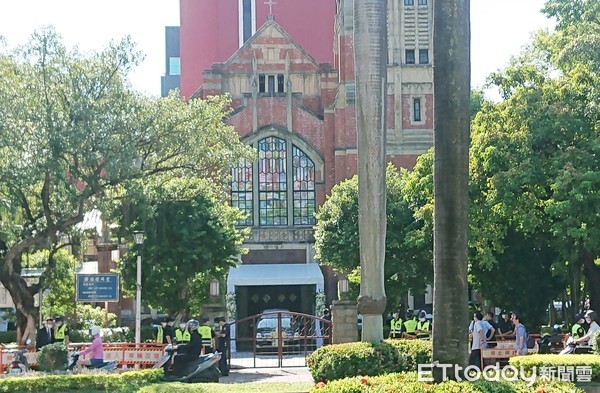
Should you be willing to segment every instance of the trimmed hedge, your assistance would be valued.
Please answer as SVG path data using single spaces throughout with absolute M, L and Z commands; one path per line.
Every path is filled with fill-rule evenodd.
M 592 380 L 596 381 L 600 381 L 600 356 L 592 354 L 582 355 L 584 354 L 570 355 L 551 355 L 537 355 L 519 356 L 510 358 L 509 363 L 517 368 L 522 367 L 527 371 L 531 371 L 534 366 L 537 368 L 538 376 L 540 372 L 540 367 L 553 367 L 555 375 L 557 371 L 557 367 L 566 366 L 592 366 Z
M 84 388 L 88 390 L 104 391 L 108 392 L 115 393 L 136 389 L 149 384 L 158 382 L 163 374 L 162 368 L 160 369 L 150 369 L 113 374 L 95 373 L 85 374 L 32 376 L 28 375 L 22 376 L 13 376 L 0 378 L 0 392 L 20 393 L 33 392 L 61 393 L 70 390 L 80 390 Z
M 416 371 L 416 365 L 420 363 L 431 363 L 431 342 L 419 340 L 386 340 L 379 344 L 360 342 L 323 346 L 314 352 L 306 361 L 314 380 L 318 382 L 323 382 L 340 379 L 357 375 L 368 375 L 372 376 L 403 371 Z
M 310 393 L 354 393 L 375 392 L 398 393 L 442 392 L 463 393 L 521 393 L 532 392 L 555 393 L 585 393 L 582 389 L 576 388 L 572 383 L 557 381 L 543 381 L 537 382 L 530 386 L 523 382 L 490 382 L 486 381 L 464 382 L 447 381 L 439 384 L 435 384 L 417 381 L 416 372 L 390 374 L 379 376 L 361 376 L 332 381 L 328 383 L 321 382 L 316 384 Z

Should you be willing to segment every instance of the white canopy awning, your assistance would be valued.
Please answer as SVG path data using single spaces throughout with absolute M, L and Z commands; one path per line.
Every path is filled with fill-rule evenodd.
M 230 268 L 227 283 L 227 292 L 235 292 L 235 286 L 287 285 L 316 285 L 316 291 L 324 291 L 324 278 L 318 263 L 309 263 L 307 264 L 255 264 L 241 265 L 236 268 Z

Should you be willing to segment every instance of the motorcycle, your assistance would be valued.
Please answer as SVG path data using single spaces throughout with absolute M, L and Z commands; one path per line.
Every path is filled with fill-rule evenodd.
M 114 371 L 117 367 L 117 363 L 114 361 L 110 361 L 94 365 L 86 365 L 86 368 L 91 369 L 96 369 L 108 371 Z M 72 371 L 74 370 L 76 366 L 80 356 L 80 352 L 72 352 L 69 357 L 68 365 L 67 366 L 67 370 Z
M 592 352 L 592 347 L 586 346 L 578 346 L 578 345 L 573 338 L 574 337 L 569 336 L 566 343 L 565 348 L 558 354 L 560 355 L 577 354 L 588 354 Z
M 12 375 L 17 374 L 25 373 L 31 370 L 30 369 L 25 353 L 28 351 L 24 349 L 21 349 L 13 352 L 13 359 L 10 364 L 7 370 L 7 373 Z
M 170 344 L 165 347 L 165 354 L 152 368 L 164 368 L 164 373 L 163 380 L 171 382 L 187 382 L 191 383 L 200 382 L 219 382 L 220 372 L 217 366 L 222 354 L 218 352 L 200 356 L 187 361 L 183 354 L 177 354 L 177 348 Z

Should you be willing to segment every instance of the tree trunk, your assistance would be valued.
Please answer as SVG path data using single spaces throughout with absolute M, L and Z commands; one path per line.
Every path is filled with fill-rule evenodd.
M 38 311 L 34 304 L 34 298 L 25 281 L 21 276 L 15 274 L 11 275 L 4 273 L 0 276 L 0 280 L 9 293 L 16 308 L 17 324 L 17 343 L 24 346 L 28 338 L 34 343 L 37 330 L 36 328 L 38 319 Z
M 469 0 L 434 1 L 434 157 L 434 294 L 433 361 L 465 367 L 467 363 L 468 310 L 467 259 L 468 205 L 468 168 L 470 93 L 470 41 Z M 438 367 L 433 369 L 436 382 L 442 381 L 442 368 Z M 448 373 L 448 378 L 454 378 L 454 370 Z
M 358 308 L 363 317 L 362 341 L 378 343 L 383 339 L 383 315 L 386 305 L 386 298 L 384 286 L 384 273 L 386 226 L 385 146 L 386 139 L 385 110 L 385 102 L 387 78 L 386 62 L 387 38 L 387 1 L 377 0 L 354 0 L 354 57 L 356 73 L 356 116 L 358 140 L 359 206 L 359 228 L 361 271 L 361 281 Z
M 586 292 L 588 292 L 590 296 L 590 308 L 598 312 L 600 308 L 600 266 L 595 261 L 598 256 L 591 251 L 587 250 L 583 253 L 582 259 L 586 281 Z

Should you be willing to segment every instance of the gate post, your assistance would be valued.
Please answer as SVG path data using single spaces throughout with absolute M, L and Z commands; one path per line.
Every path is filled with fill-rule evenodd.
M 338 300 L 332 302 L 331 312 L 332 316 L 332 324 L 333 328 L 332 333 L 332 343 L 334 344 L 358 341 L 358 322 L 357 324 L 358 307 L 356 301 L 344 300 Z

